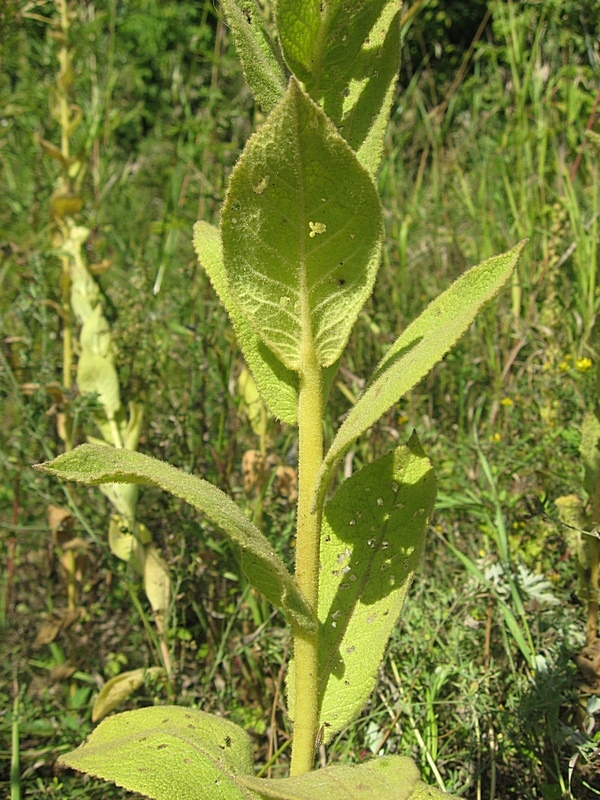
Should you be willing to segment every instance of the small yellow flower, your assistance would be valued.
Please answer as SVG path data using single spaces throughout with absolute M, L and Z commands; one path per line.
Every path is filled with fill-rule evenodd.
M 592 361 L 588 357 L 578 358 L 575 364 L 577 370 L 582 373 L 588 371 L 592 366 Z
M 501 439 L 500 433 L 496 432 L 490 437 L 490 441 L 493 443 L 498 443 L 502 440 Z
M 562 360 L 558 365 L 558 367 L 559 371 L 564 372 L 568 370 L 569 369 L 569 365 L 567 360 Z
M 508 397 L 505 397 L 500 401 L 502 406 L 508 407 L 512 407 L 514 404 L 512 399 Z
M 398 417 L 397 420 L 397 424 L 399 425 L 403 425 L 407 423 L 408 422 L 408 418 L 405 414 L 401 413 Z

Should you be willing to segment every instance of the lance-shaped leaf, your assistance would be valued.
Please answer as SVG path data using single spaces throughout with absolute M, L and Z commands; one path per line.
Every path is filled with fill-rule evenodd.
M 240 776 L 239 782 L 249 787 L 266 800 L 320 800 L 325 797 L 329 800 L 452 800 L 452 796 L 426 784 L 420 778 L 419 771 L 411 759 L 401 756 L 385 756 L 357 765 L 334 765 L 294 777 L 267 780 L 253 777 Z
M 327 368 L 340 357 L 361 308 L 371 292 L 378 267 L 383 228 L 379 200 L 372 179 L 320 108 L 303 92 L 295 79 L 291 79 L 283 101 L 274 109 L 259 132 L 251 137 L 233 172 L 221 222 L 225 271 L 231 296 L 257 334 L 290 370 L 301 372 L 307 352 L 314 347 L 320 365 Z
M 319 103 L 371 174 L 375 173 L 382 156 L 384 135 L 389 115 L 400 62 L 400 26 L 401 0 L 329 0 L 326 4 L 315 0 L 277 0 L 277 20 L 284 56 L 290 68 L 301 81 L 312 98 Z
M 287 82 L 287 76 L 278 47 L 269 33 L 259 6 L 256 0 L 221 0 L 229 24 L 233 32 L 236 48 L 241 61 L 246 79 L 256 101 L 265 113 L 269 113 L 284 94 Z
M 368 386 L 341 426 L 325 457 L 320 474 L 314 505 L 322 502 L 335 466 L 353 442 L 379 419 L 398 399 L 415 386 L 461 337 L 483 307 L 497 295 L 512 273 L 527 241 L 523 240 L 509 252 L 491 258 L 471 269 L 428 305 L 425 310 L 399 337 L 378 366 Z
M 224 267 L 221 240 L 218 229 L 200 220 L 194 227 L 193 243 L 201 265 L 206 272 L 214 289 L 225 308 L 234 327 L 238 344 L 251 371 L 261 396 L 272 414 L 282 421 L 292 425 L 297 423 L 298 388 L 298 377 L 296 373 L 286 368 L 270 349 L 260 339 L 235 303 L 228 286 Z
M 77 368 L 77 382 L 81 393 L 97 393 L 100 402 L 108 418 L 113 418 L 121 406 L 118 376 L 115 367 L 115 357 L 112 346 L 110 329 L 106 320 L 102 313 L 102 308 L 99 303 L 90 313 L 84 322 L 81 333 L 81 353 Z
M 144 708 L 116 715 L 103 721 L 79 748 L 59 758 L 61 763 L 79 771 L 110 781 L 132 792 L 138 792 L 154 800 L 197 800 L 201 797 L 211 800 L 248 800 L 254 795 L 238 783 L 240 775 L 251 775 L 253 770 L 251 740 L 244 730 L 231 722 L 194 709 L 173 706 Z
M 316 623 L 306 601 L 289 572 L 266 538 L 229 497 L 215 486 L 204 480 L 151 457 L 135 452 L 87 444 L 36 467 L 65 480 L 72 480 L 91 485 L 106 483 L 134 483 L 158 487 L 185 501 L 204 514 L 233 540 L 249 558 L 245 571 L 251 583 L 275 605 L 284 609 L 293 623 L 305 630 L 314 630 Z
M 421 562 L 427 526 L 435 502 L 436 484 L 433 468 L 422 450 L 417 436 L 414 432 L 406 446 L 401 446 L 360 470 L 342 484 L 324 510 L 320 551 L 319 610 L 319 659 L 320 723 L 325 744 L 355 719 L 364 707 L 376 684 L 377 674 L 390 635 L 397 622 L 415 571 Z

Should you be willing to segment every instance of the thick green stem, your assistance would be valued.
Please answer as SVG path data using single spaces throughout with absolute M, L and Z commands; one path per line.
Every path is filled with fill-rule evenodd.
M 299 427 L 299 483 L 296 556 L 296 579 L 300 589 L 316 613 L 318 604 L 319 550 L 321 519 L 320 511 L 311 514 L 310 508 L 318 474 L 323 459 L 323 441 L 322 422 L 323 412 L 322 389 L 322 370 L 318 363 L 312 342 L 304 350 L 304 369 L 301 375 L 300 384 L 298 421 Z M 309 634 L 294 629 L 295 699 L 295 720 L 291 767 L 291 775 L 300 775 L 313 769 L 318 723 L 318 633 Z

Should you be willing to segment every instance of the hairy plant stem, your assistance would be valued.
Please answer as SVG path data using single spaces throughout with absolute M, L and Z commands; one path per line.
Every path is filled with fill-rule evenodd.
M 322 425 L 323 407 L 322 374 L 312 342 L 304 349 L 303 370 L 301 374 L 298 413 L 299 439 L 299 462 L 297 535 L 296 554 L 296 582 L 316 614 L 318 604 L 319 552 L 321 521 L 321 509 L 312 514 L 310 510 L 317 477 L 323 459 L 323 438 Z M 295 695 L 295 720 L 291 767 L 291 775 L 299 775 L 308 772 L 313 768 L 318 722 L 318 633 L 309 634 L 295 629 L 294 635 Z

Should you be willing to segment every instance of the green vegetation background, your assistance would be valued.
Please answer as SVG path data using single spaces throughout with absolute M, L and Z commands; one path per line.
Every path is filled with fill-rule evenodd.
M 588 798 L 600 794 L 600 736 L 590 708 L 599 686 L 578 672 L 576 658 L 584 643 L 585 609 L 578 600 L 574 549 L 565 528 L 555 522 L 554 498 L 583 491 L 579 452 L 581 418 L 597 404 L 596 315 L 600 212 L 599 150 L 585 130 L 600 131 L 594 112 L 600 80 L 600 5 L 572 0 L 464 2 L 428 1 L 406 17 L 402 70 L 379 181 L 387 224 L 387 245 L 376 291 L 361 315 L 332 395 L 328 436 L 387 347 L 418 311 L 465 268 L 530 236 L 515 282 L 411 396 L 404 399 L 354 452 L 355 469 L 416 428 L 438 472 L 440 491 L 426 558 L 381 672 L 380 686 L 355 729 L 340 737 L 322 758 L 365 758 L 373 753 L 400 752 L 416 757 L 427 780 L 470 798 Z M 241 410 L 235 382 L 242 363 L 230 327 L 191 251 L 191 230 L 197 218 L 217 222 L 229 173 L 250 133 L 261 122 L 236 60 L 231 39 L 214 2 L 105 1 L 77 3 L 73 29 L 75 81 L 71 94 L 84 113 L 73 143 L 87 164 L 81 222 L 93 230 L 85 250 L 90 263 L 110 266 L 97 277 L 116 345 L 123 398 L 146 403 L 146 420 L 140 449 L 209 478 L 254 512 L 260 499 L 244 489 L 242 455 L 259 444 Z M 132 574 L 107 550 L 108 503 L 97 489 L 65 487 L 32 472 L 30 465 L 62 452 L 56 419 L 66 406 L 74 418 L 77 443 L 93 432 L 93 399 L 61 392 L 60 262 L 51 245 L 50 199 L 60 168 L 40 148 L 39 138 L 59 144 L 59 128 L 48 111 L 56 75 L 56 42 L 49 34 L 54 4 L 5 0 L 0 11 L 0 399 L 0 551 L 3 563 L 0 609 L 0 793 L 8 792 L 14 700 L 18 696 L 22 795 L 33 798 L 118 798 L 126 795 L 54 769 L 55 759 L 90 732 L 90 703 L 102 682 L 123 670 L 159 663 L 143 592 Z M 141 514 L 162 547 L 176 587 L 169 631 L 177 674 L 174 697 L 150 682 L 126 707 L 174 701 L 228 714 L 255 734 L 257 753 L 265 761 L 290 738 L 282 701 L 287 642 L 282 622 L 241 580 L 234 550 L 190 510 L 172 498 L 147 490 L 140 499 Z M 50 504 L 71 508 L 77 534 L 89 544 L 79 592 L 82 618 L 46 645 L 34 645 L 43 620 L 66 606 L 65 586 L 45 514 Z M 263 526 L 282 554 L 292 563 L 294 508 L 289 492 L 275 479 L 277 466 L 295 466 L 294 431 L 272 426 L 262 507 Z M 505 612 L 512 609 L 529 650 L 524 652 Z M 512 606 L 515 585 L 524 611 Z

